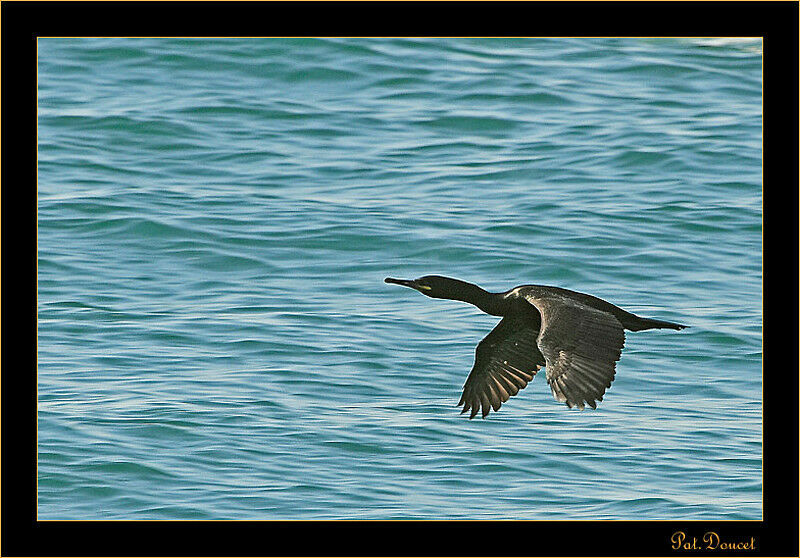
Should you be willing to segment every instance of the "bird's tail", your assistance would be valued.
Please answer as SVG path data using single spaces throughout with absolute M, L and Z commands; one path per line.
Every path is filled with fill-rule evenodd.
M 638 319 L 633 323 L 629 324 L 628 328 L 632 331 L 638 331 L 659 328 L 666 328 L 678 330 L 681 330 L 690 326 L 688 326 L 666 321 L 654 319 L 637 317 Z

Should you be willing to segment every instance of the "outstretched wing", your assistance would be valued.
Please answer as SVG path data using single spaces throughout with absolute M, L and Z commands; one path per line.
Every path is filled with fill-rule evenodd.
M 474 418 L 480 409 L 484 418 L 488 415 L 491 409 L 498 410 L 503 402 L 515 395 L 531 381 L 545 361 L 537 345 L 537 337 L 539 333 L 539 323 L 533 317 L 517 316 L 509 316 L 502 319 L 499 323 L 477 346 L 474 365 L 465 383 L 461 399 L 457 405 L 463 405 L 462 414 L 471 410 L 470 419 Z
M 540 311 L 542 322 L 537 341 L 540 350 L 546 361 L 546 377 L 555 398 L 570 407 L 576 406 L 583 411 L 585 403 L 594 408 L 614 379 L 616 362 L 620 357 L 625 339 L 624 328 L 615 316 L 610 313 L 590 307 L 577 300 L 556 295 L 544 296 L 526 295 L 526 299 Z

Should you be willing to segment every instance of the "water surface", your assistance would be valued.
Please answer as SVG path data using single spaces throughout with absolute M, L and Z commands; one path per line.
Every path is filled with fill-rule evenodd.
M 762 490 L 761 45 L 759 40 L 266 39 L 262 40 L 43 39 L 39 41 L 38 220 L 38 516 L 46 519 L 760 519 Z M 460 277 L 497 292 L 524 283 L 551 284 L 593 294 L 642 315 L 691 324 L 689 330 L 630 333 L 611 388 L 597 411 L 570 410 L 553 400 L 543 374 L 488 419 L 468 421 L 455 407 L 478 342 L 498 321 L 462 303 L 429 299 L 381 281 L 387 276 L 414 277 L 432 273 Z

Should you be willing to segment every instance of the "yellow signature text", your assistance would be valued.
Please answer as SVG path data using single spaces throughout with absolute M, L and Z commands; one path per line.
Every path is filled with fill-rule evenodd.
M 672 549 L 679 550 L 755 550 L 755 537 L 743 540 L 726 540 L 720 537 L 718 533 L 711 531 L 704 533 L 700 542 L 696 536 L 688 537 L 684 531 L 676 531 L 671 537 Z

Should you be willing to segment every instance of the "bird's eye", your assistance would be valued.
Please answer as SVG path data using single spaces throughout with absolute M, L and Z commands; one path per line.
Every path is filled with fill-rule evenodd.
M 431 290 L 432 288 L 431 286 L 425 285 L 419 285 L 419 288 L 425 290 Z

